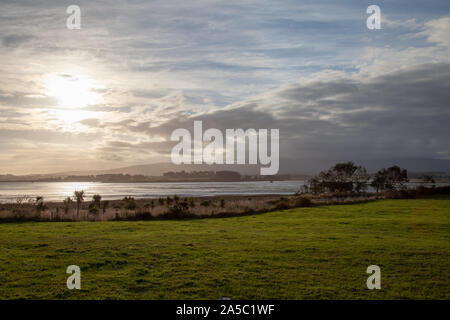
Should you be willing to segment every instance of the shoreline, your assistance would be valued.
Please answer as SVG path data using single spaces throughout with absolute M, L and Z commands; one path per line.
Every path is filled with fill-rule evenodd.
M 227 180 L 223 179 L 211 180 L 194 179 L 186 180 L 181 179 L 165 180 L 164 179 L 137 181 L 116 181 L 84 180 L 0 180 L 0 183 L 14 183 L 18 182 L 27 183 L 38 183 L 42 182 L 49 183 L 215 183 L 219 182 L 221 183 L 228 182 L 232 183 L 245 182 L 264 182 L 287 181 L 305 181 L 309 179 L 307 178 L 301 179 L 297 178 L 287 179 L 278 179 L 255 179 L 233 180 Z
M 248 215 L 295 208 L 328 205 L 360 203 L 383 199 L 411 199 L 433 195 L 450 194 L 450 185 L 445 187 L 408 189 L 379 193 L 371 192 L 349 193 L 296 194 L 286 195 L 273 194 L 257 195 L 214 195 L 191 197 L 170 196 L 150 199 L 127 197 L 115 200 L 98 200 L 84 199 L 79 203 L 73 202 L 58 202 L 54 201 L 48 202 L 38 201 L 28 198 L 28 202 L 8 203 L 0 204 L 0 222 L 47 221 L 108 221 L 170 219 L 204 218 Z
M 0 180 L 0 183 L 106 183 L 123 184 L 128 183 L 132 184 L 153 183 L 229 183 L 252 182 L 275 182 L 296 181 L 300 181 L 304 182 L 312 177 L 305 177 L 303 178 L 298 178 L 284 179 L 280 178 L 270 179 L 256 179 L 234 180 L 224 180 L 220 179 L 216 180 L 188 179 L 160 180 L 130 181 L 110 181 L 88 180 L 73 180 L 69 181 L 59 180 Z M 436 184 L 450 184 L 450 179 L 442 179 L 436 178 L 435 181 Z M 423 183 L 421 179 L 413 179 L 409 179 L 409 183 L 416 184 Z

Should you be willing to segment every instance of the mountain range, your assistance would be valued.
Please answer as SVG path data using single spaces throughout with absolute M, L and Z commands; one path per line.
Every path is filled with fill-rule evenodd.
M 218 171 L 227 170 L 236 171 L 244 175 L 258 175 L 260 171 L 260 165 L 224 165 L 188 164 L 176 165 L 172 163 L 162 162 L 156 163 L 129 166 L 105 170 L 97 170 L 77 171 L 63 172 L 52 174 L 54 176 L 77 175 L 119 174 L 141 175 L 152 176 L 162 176 L 164 172 L 174 171 Z M 354 161 L 357 165 L 362 165 L 366 167 L 369 172 L 374 172 L 380 169 L 396 165 L 406 169 L 411 172 L 450 172 L 450 160 L 438 159 L 404 158 L 406 159 L 370 159 Z M 294 174 L 313 175 L 323 170 L 327 169 L 337 162 L 342 162 L 351 161 L 348 159 L 340 159 L 336 160 L 326 159 L 281 159 L 279 174 Z

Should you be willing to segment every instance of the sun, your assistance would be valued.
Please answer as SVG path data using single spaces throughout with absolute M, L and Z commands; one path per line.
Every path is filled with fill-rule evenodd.
M 86 107 L 86 106 L 100 103 L 102 99 L 101 95 L 94 91 L 97 86 L 95 84 L 93 80 L 88 77 L 71 74 L 51 74 L 45 78 L 45 84 L 47 95 L 57 99 L 59 107 L 64 108 L 77 109 Z

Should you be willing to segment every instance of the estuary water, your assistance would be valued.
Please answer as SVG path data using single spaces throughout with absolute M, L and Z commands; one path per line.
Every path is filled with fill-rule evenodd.
M 285 195 L 294 194 L 306 182 L 302 181 L 275 181 L 271 183 L 270 181 L 257 181 L 253 182 L 184 182 L 162 183 L 112 183 L 90 182 L 0 182 L 0 202 L 15 202 L 18 197 L 24 196 L 28 196 L 33 198 L 37 196 L 43 196 L 46 201 L 61 201 L 65 198 L 73 195 L 74 190 L 84 190 L 86 194 L 85 199 L 89 199 L 95 194 L 100 194 L 104 200 L 120 199 L 126 196 L 131 196 L 137 198 L 156 198 L 177 195 L 181 197 L 186 197 L 232 195 L 255 195 L 274 194 Z
M 43 196 L 46 201 L 61 201 L 67 197 L 73 195 L 74 190 L 84 190 L 86 195 L 85 199 L 90 200 L 93 194 L 100 194 L 104 200 L 110 200 L 121 199 L 126 196 L 131 196 L 137 199 L 142 198 L 156 198 L 176 195 L 182 197 L 216 196 L 235 195 L 265 195 L 269 194 L 286 195 L 291 195 L 297 192 L 306 181 L 298 180 L 292 180 L 290 181 L 271 181 L 221 182 L 178 182 L 156 183 L 112 183 L 90 182 L 0 182 L 0 202 L 4 203 L 9 202 L 16 202 L 17 198 L 27 196 L 34 198 L 37 196 Z M 408 183 L 406 187 L 411 188 L 417 187 L 418 183 Z M 436 186 L 450 185 L 448 183 L 435 183 Z M 374 191 L 370 186 L 367 191 Z

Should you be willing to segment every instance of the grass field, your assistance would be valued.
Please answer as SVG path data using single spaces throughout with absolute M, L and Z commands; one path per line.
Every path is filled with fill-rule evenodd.
M 225 296 L 234 299 L 415 299 L 450 299 L 450 196 L 405 200 L 383 200 L 361 204 L 301 208 L 242 217 L 147 222 L 9 223 L 0 225 L 0 298 L 5 299 L 202 299 L 218 299 Z M 81 267 L 81 290 L 67 290 L 66 285 L 66 267 L 72 263 Z M 373 264 L 380 266 L 382 290 L 368 290 L 366 268 Z

